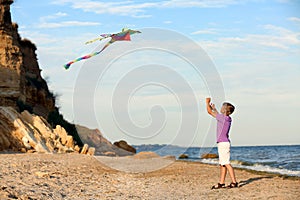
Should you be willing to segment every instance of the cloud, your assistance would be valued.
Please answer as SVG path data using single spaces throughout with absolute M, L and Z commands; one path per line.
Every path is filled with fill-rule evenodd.
M 291 3 L 291 0 L 277 0 L 277 2 L 282 3 Z
M 44 16 L 39 18 L 40 23 L 36 26 L 39 28 L 57 28 L 66 27 L 91 26 L 96 26 L 101 24 L 98 22 L 93 22 L 75 21 L 64 21 L 54 22 L 50 22 L 48 21 L 58 19 L 63 17 L 68 16 L 68 14 L 63 12 L 58 12 L 51 15 Z
M 165 24 L 172 24 L 173 22 L 169 20 L 162 22 Z
M 290 21 L 294 21 L 292 22 L 300 23 L 300 18 L 295 17 L 291 17 L 287 19 Z
M 217 33 L 216 29 L 206 29 L 202 30 L 199 30 L 191 33 L 192 35 L 205 34 L 217 34 Z
M 145 15 L 143 14 L 145 10 L 143 9 L 156 7 L 159 5 L 156 3 L 133 3 L 132 1 L 108 2 L 99 2 L 88 0 L 81 1 L 61 0 L 57 0 L 52 3 L 63 5 L 67 3 L 72 5 L 70 6 L 75 9 L 80 9 L 86 12 L 92 12 L 98 14 L 108 14 L 125 15 L 129 15 L 133 17 L 150 17 L 150 15 Z
M 67 13 L 60 12 L 56 12 L 58 13 L 55 13 L 51 15 L 44 16 L 40 18 L 40 21 L 46 21 L 52 19 L 57 19 L 58 18 L 67 16 Z
M 171 0 L 167 1 L 163 1 L 161 2 L 161 6 L 169 8 L 171 7 L 186 8 L 196 7 L 201 8 L 214 8 L 227 7 L 227 6 L 240 3 L 242 1 L 234 0 L 206 0 L 200 1 L 192 0 L 188 1 L 184 0 Z
M 91 22 L 75 21 L 63 21 L 61 22 L 43 22 L 38 25 L 38 28 L 56 28 L 67 27 L 84 26 L 94 26 L 101 25 L 101 23 L 95 22 Z
M 261 37 L 263 40 L 268 41 L 266 44 L 267 45 L 284 48 L 289 48 L 289 46 L 294 45 L 300 45 L 300 34 L 299 32 L 295 32 L 285 28 L 268 24 L 264 26 L 264 29 L 268 31 L 269 34 L 264 37 Z M 266 36 L 268 37 L 270 38 L 265 38 L 267 37 Z
M 151 1 L 147 2 L 140 3 L 132 1 L 107 2 L 103 2 L 88 0 L 78 1 L 68 0 L 56 0 L 51 3 L 61 5 L 70 4 L 72 8 L 76 9 L 80 9 L 86 12 L 91 12 L 99 14 L 108 14 L 129 16 L 136 17 L 151 17 L 151 15 L 145 15 L 147 9 L 154 8 L 192 8 L 196 7 L 201 8 L 216 8 L 225 7 L 236 4 L 241 3 L 241 1 L 235 0 L 205 0 L 201 1 L 191 0 L 188 1 L 184 0 L 171 0 L 152 2 Z
M 229 48 L 231 52 L 235 52 L 239 54 L 247 52 L 255 53 L 253 52 L 258 51 L 263 51 L 266 53 L 282 52 L 280 53 L 287 52 L 292 53 L 299 52 L 300 40 L 300 33 L 295 31 L 290 30 L 282 27 L 269 24 L 262 26 L 262 28 L 264 33 L 260 34 L 249 34 L 241 35 L 238 37 L 219 37 L 214 40 L 201 41 L 200 44 L 206 48 L 212 50 L 215 54 L 222 55 L 222 52 L 227 52 Z M 194 32 L 195 34 L 199 32 Z M 205 33 L 205 31 L 202 32 Z

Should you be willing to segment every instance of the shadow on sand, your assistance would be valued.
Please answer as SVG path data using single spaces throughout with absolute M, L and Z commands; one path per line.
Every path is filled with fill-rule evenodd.
M 249 178 L 248 180 L 244 180 L 239 182 L 239 187 L 242 187 L 255 181 L 258 181 L 262 179 L 267 179 L 274 178 L 274 176 L 265 176 L 261 177 Z

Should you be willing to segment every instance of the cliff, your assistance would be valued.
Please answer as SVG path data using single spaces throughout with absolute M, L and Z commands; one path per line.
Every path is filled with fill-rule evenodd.
M 21 38 L 18 32 L 18 26 L 16 23 L 12 23 L 10 11 L 10 6 L 13 2 L 13 0 L 0 0 L 0 107 L 8 107 L 20 113 L 25 110 L 29 111 L 30 113 L 41 117 L 49 122 L 54 129 L 58 125 L 64 127 L 69 134 L 72 135 L 79 146 L 83 146 L 83 145 L 76 131 L 75 125 L 68 123 L 59 112 L 57 107 L 55 107 L 55 97 L 49 90 L 47 83 L 42 77 L 37 58 L 36 52 L 37 48 L 30 40 Z M 4 122 L 0 121 L 5 128 Z M 5 132 L 10 129 L 2 130 Z M 4 120 L 3 116 L 0 120 Z M 8 138 L 13 139 L 13 136 Z
M 74 152 L 93 155 L 95 151 L 94 147 L 90 148 L 84 147 L 80 148 L 75 142 L 72 136 L 68 135 L 64 128 L 58 125 L 53 129 L 49 124 L 43 117 L 31 114 L 27 111 L 23 111 L 22 113 L 18 113 L 16 110 L 11 107 L 0 107 L 0 151 L 11 151 L 48 153 L 56 152 L 59 153 L 69 153 Z
M 18 25 L 11 22 L 10 6 L 13 2 L 13 0 L 0 0 L 0 75 L 0 106 L 10 106 L 19 111 L 28 110 L 47 119 L 49 113 L 55 110 L 55 99 L 53 95 L 49 90 L 46 81 L 42 78 L 40 69 L 37 60 L 36 52 L 36 47 L 32 42 L 27 39 L 22 39 L 18 33 Z
M 36 46 L 30 40 L 21 38 L 18 32 L 18 24 L 12 23 L 10 11 L 10 6 L 14 0 L 0 0 L 0 151 L 43 152 L 79 152 L 85 154 L 94 154 L 95 150 L 98 155 L 120 156 L 133 154 L 111 144 L 108 140 L 106 140 L 98 130 L 91 130 L 82 126 L 78 126 L 81 135 L 79 135 L 76 126 L 65 120 L 55 105 L 55 97 L 49 90 L 46 82 L 42 77 L 38 62 L 37 63 Z

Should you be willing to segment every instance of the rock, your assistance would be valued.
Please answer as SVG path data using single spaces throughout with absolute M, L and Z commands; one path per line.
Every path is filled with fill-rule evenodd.
M 31 149 L 32 148 L 28 139 L 25 135 L 22 139 L 22 141 L 26 149 Z
M 0 136 L 1 134 L 0 139 L 0 150 L 5 150 L 11 146 L 11 144 L 8 137 L 2 133 L 4 130 L 0 130 Z
M 50 177 L 48 176 L 50 175 L 46 172 L 42 172 L 38 171 L 34 173 L 36 174 L 35 175 L 40 178 Z
M 67 153 L 68 149 L 68 148 L 60 143 L 57 143 L 56 146 L 57 150 L 58 149 L 57 153 Z
M 67 134 L 66 142 L 65 146 L 70 148 L 74 148 L 74 141 L 72 136 L 68 135 Z
M 27 153 L 33 153 L 37 152 L 33 149 L 29 149 L 31 150 L 27 150 Z
M 76 125 L 76 128 L 79 135 L 83 143 L 85 143 L 92 147 L 95 147 L 95 155 L 106 155 L 106 152 L 115 152 L 112 154 L 110 153 L 106 156 L 127 156 L 135 154 L 133 153 L 125 150 L 118 147 L 114 145 L 104 137 L 102 133 L 97 129 L 90 129 L 86 127 L 78 125 Z
M 182 154 L 177 158 L 182 159 L 188 159 L 189 158 L 188 154 Z
M 59 125 L 58 124 L 54 130 L 54 133 L 55 131 L 56 135 L 58 135 L 62 144 L 65 145 L 67 141 L 67 133 L 64 128 Z
M 73 153 L 75 151 L 71 148 L 67 149 L 66 149 L 65 153 Z
M 82 154 L 86 154 L 88 150 L 89 146 L 88 144 L 84 144 L 84 147 L 83 145 L 82 149 L 80 153 Z
M 74 152 L 75 151 L 79 153 L 80 152 L 80 148 L 77 144 L 74 148 Z
M 74 152 L 74 141 L 72 136 L 68 135 L 67 134 L 63 127 L 58 126 L 53 130 L 44 118 L 30 113 L 25 111 L 20 114 L 12 107 L 0 107 L 0 150 L 12 150 L 26 152 L 30 153 L 31 152 L 45 153 L 56 152 L 61 153 Z M 61 139 L 58 134 L 66 136 L 65 145 L 61 144 Z
M 202 154 L 201 157 L 203 159 L 210 159 L 219 158 L 217 154 L 207 153 L 206 154 Z
M 105 152 L 101 154 L 105 156 L 115 157 L 116 155 L 116 153 L 114 152 Z
M 175 162 L 176 158 L 177 157 L 170 155 L 166 155 L 168 156 L 163 156 L 164 159 L 170 160 L 174 160 Z
M 141 152 L 139 153 L 134 155 L 133 157 L 136 159 L 145 159 L 156 158 L 160 157 L 159 155 L 153 152 Z
M 21 148 L 20 151 L 22 153 L 26 153 L 27 151 L 27 149 L 25 148 Z
M 39 152 L 40 153 L 48 153 L 49 151 L 47 147 L 42 143 L 38 142 L 40 143 L 37 143 L 35 147 L 34 146 L 35 151 Z
M 54 142 L 52 138 L 48 138 L 47 140 L 46 138 L 46 145 L 50 152 L 54 152 L 55 148 Z
M 127 144 L 127 142 L 123 140 L 117 142 L 115 142 L 114 145 L 129 152 L 131 152 L 135 154 L 136 153 L 136 149 L 133 147 Z
M 94 147 L 90 147 L 88 150 L 87 155 L 89 155 L 93 156 L 95 153 L 95 148 Z

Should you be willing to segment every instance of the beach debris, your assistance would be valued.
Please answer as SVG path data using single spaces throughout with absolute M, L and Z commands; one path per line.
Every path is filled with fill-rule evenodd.
M 203 159 L 213 159 L 218 158 L 220 157 L 216 154 L 210 153 L 204 153 L 206 154 L 202 154 L 201 157 Z
M 177 158 L 182 159 L 188 159 L 189 158 L 188 154 L 182 154 Z
M 136 30 L 132 30 L 127 28 L 123 28 L 121 32 L 116 33 L 112 34 L 101 34 L 100 37 L 86 42 L 85 44 L 87 44 L 92 43 L 96 41 L 100 41 L 107 38 L 111 38 L 100 51 L 95 52 L 78 58 L 69 62 L 66 64 L 64 66 L 65 69 L 69 69 L 69 68 L 73 63 L 86 59 L 88 59 L 99 54 L 110 45 L 115 42 L 118 41 L 130 41 L 131 39 L 130 35 L 137 33 L 141 33 L 140 31 Z

